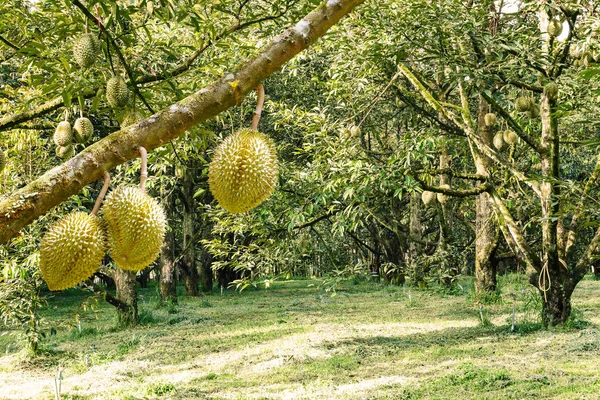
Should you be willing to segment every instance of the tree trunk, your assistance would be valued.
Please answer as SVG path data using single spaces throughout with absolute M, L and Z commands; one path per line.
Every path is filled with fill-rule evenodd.
M 183 259 L 180 265 L 184 280 L 186 295 L 191 296 L 199 296 L 199 291 L 198 284 L 199 276 L 196 264 L 195 231 L 195 215 L 196 205 L 194 196 L 193 170 L 189 168 L 186 169 L 183 181 L 182 194 L 182 200 L 184 204 L 183 221 Z
M 176 270 L 174 255 L 174 232 L 170 229 L 165 236 L 165 241 L 161 250 L 160 263 L 161 263 L 160 284 L 160 297 L 162 302 L 168 302 L 177 303 L 177 295 L 176 291 L 177 287 Z
M 497 266 L 498 262 L 495 257 L 498 241 L 495 217 L 489 194 L 484 192 L 476 197 L 476 215 L 475 270 L 475 290 L 478 297 L 486 293 L 492 293 L 496 291 L 497 287 Z M 485 125 L 484 118 L 489 109 L 489 104 L 480 97 L 478 117 L 478 134 L 486 145 L 491 146 L 493 134 L 490 128 Z M 484 176 L 489 174 L 481 156 L 475 158 L 477 173 Z
M 199 271 L 201 288 L 202 292 L 207 293 L 212 293 L 213 282 L 212 259 L 212 255 L 207 251 L 203 251 L 200 262 L 200 266 Z
M 139 322 L 136 287 L 136 271 L 125 271 L 117 268 L 114 275 L 114 279 L 116 286 L 116 298 L 121 304 L 116 306 L 119 325 L 124 327 L 135 326 Z
M 545 327 L 559 325 L 567 321 L 570 316 L 572 310 L 571 305 L 571 297 L 572 291 L 567 288 L 572 285 L 564 285 L 559 282 L 553 282 L 549 289 L 545 293 L 541 292 L 543 299 L 542 322 Z

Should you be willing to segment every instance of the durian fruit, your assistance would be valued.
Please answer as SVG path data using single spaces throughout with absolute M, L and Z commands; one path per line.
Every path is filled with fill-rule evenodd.
M 75 121 L 74 126 L 74 138 L 76 142 L 84 144 L 90 140 L 93 134 L 94 128 L 92 123 L 89 119 L 84 117 L 80 117 Z
M 494 147 L 498 150 L 502 150 L 502 149 L 504 146 L 503 133 L 498 133 L 494 136 L 493 141 L 493 143 Z
M 436 193 L 429 191 L 423 191 L 422 194 L 422 200 L 425 205 L 428 205 L 436 200 Z
M 167 226 L 165 214 L 158 202 L 139 188 L 130 186 L 123 186 L 111 192 L 107 197 L 102 208 L 102 215 L 108 238 L 108 246 L 111 256 L 118 267 L 124 270 L 140 271 L 150 265 L 159 255 Z
M 213 158 L 210 164 L 208 173 L 210 190 L 221 206 L 231 213 L 239 213 L 248 211 L 254 208 L 270 197 L 274 190 L 278 179 L 278 164 L 275 146 L 273 141 L 265 135 L 251 129 L 241 129 L 221 142 L 215 151 Z
M 518 140 L 518 136 L 514 131 L 510 130 L 505 130 L 502 135 L 504 142 L 508 143 L 506 144 L 512 145 L 516 144 Z
M 56 154 L 59 158 L 64 159 L 70 158 L 73 157 L 74 153 L 74 148 L 71 144 L 67 146 L 58 146 L 56 149 Z
M 58 124 L 53 137 L 54 141 L 57 146 L 68 146 L 72 143 L 73 139 L 73 135 L 70 123 L 67 121 L 63 121 Z
M 537 118 L 540 116 L 540 108 L 538 104 L 533 103 L 531 109 L 528 111 L 527 112 L 528 117 L 532 119 Z
M 75 40 L 73 47 L 73 56 L 76 62 L 83 68 L 89 68 L 95 61 L 99 52 L 101 51 L 101 46 L 99 40 L 92 34 L 84 34 Z
M 559 89 L 557 84 L 553 82 L 549 82 L 544 88 L 544 92 L 550 100 L 555 100 L 559 97 L 558 96 Z
M 548 24 L 547 31 L 550 36 L 554 37 L 558 37 L 562 33 L 563 27 L 563 23 L 560 21 L 555 19 L 551 19 Z
M 449 196 L 443 193 L 437 193 L 437 199 L 439 203 L 444 204 L 448 201 L 449 197 Z M 442 184 L 444 185 L 440 185 L 440 189 L 441 188 L 449 190 L 451 189 L 450 185 L 446 184 Z
M 515 103 L 515 109 L 519 112 L 525 112 L 530 110 L 533 103 L 531 98 L 523 96 L 522 96 L 518 98 L 517 99 Z
M 124 107 L 127 103 L 129 98 L 129 90 L 124 79 L 119 75 L 111 77 L 107 83 L 106 94 L 107 101 L 111 107 L 116 108 L 120 108 Z
M 0 147 L 0 172 L 2 172 L 6 165 L 6 157 L 4 152 Z
M 69 214 L 60 220 L 53 224 L 40 243 L 40 268 L 42 275 L 50 290 L 63 290 L 74 286 L 78 283 L 91 277 L 101 265 L 106 251 L 106 238 L 100 221 L 97 216 L 78 211 Z
M 484 117 L 484 121 L 486 126 L 491 127 L 495 125 L 496 123 L 497 118 L 495 114 L 493 113 L 487 113 Z
M 124 116 L 120 125 L 122 128 L 133 125 L 140 121 L 144 118 L 142 114 L 140 112 L 136 111 L 131 111 Z

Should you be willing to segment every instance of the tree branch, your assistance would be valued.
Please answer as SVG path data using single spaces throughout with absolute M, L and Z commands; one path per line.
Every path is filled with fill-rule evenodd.
M 98 179 L 107 171 L 133 158 L 138 157 L 138 149 L 141 145 L 150 151 L 179 136 L 188 129 L 239 103 L 245 94 L 256 87 L 259 83 L 323 35 L 345 15 L 365 0 L 330 0 L 326 6 L 321 5 L 295 25 L 278 36 L 258 54 L 245 62 L 236 70 L 227 74 L 219 80 L 141 122 L 118 131 L 91 145 L 73 158 L 49 171 L 39 178 L 11 195 L 0 203 L 0 243 L 6 242 L 38 217 L 80 191 L 85 185 Z

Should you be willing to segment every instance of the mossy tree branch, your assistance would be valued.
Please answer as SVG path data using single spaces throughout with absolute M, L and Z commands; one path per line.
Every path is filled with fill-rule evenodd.
M 0 243 L 6 242 L 38 217 L 80 191 L 85 185 L 98 179 L 107 171 L 139 155 L 138 148 L 142 146 L 149 150 L 156 148 L 179 136 L 188 129 L 239 103 L 245 94 L 256 87 L 259 83 L 323 35 L 344 16 L 365 0 L 329 0 L 326 5 L 321 5 L 295 25 L 278 36 L 257 55 L 249 59 L 236 70 L 226 74 L 219 80 L 169 107 L 142 121 L 112 134 L 93 144 L 71 159 L 47 172 L 42 176 L 0 202 Z

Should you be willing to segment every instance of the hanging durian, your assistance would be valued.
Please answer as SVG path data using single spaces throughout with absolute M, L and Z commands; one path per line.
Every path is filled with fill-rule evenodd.
M 493 141 L 493 143 L 494 147 L 498 150 L 502 150 L 502 149 L 504 146 L 503 133 L 498 133 L 494 136 Z
M 73 56 L 76 62 L 83 68 L 89 68 L 95 61 L 99 52 L 101 51 L 101 45 L 98 39 L 92 34 L 87 33 L 82 35 L 76 39 L 73 45 Z
M 443 193 L 437 193 L 437 201 L 442 204 L 444 204 L 449 200 L 449 196 Z M 449 190 L 451 189 L 450 185 L 446 184 L 442 184 L 441 186 L 440 184 L 440 188 Z
M 159 256 L 167 226 L 164 210 L 159 203 L 145 192 L 144 187 L 146 176 L 146 149 L 140 148 L 142 155 L 142 175 L 139 188 L 130 186 L 123 186 L 113 191 L 107 196 L 102 213 L 107 232 L 109 249 L 111 256 L 118 267 L 124 270 L 140 271 L 148 266 Z
M 71 158 L 75 154 L 73 145 L 69 144 L 71 145 L 65 146 L 57 146 L 56 149 L 56 154 L 59 158 L 64 159 Z
M 208 174 L 210 191 L 221 206 L 231 213 L 239 213 L 248 211 L 254 208 L 270 197 L 276 187 L 278 176 L 278 164 L 275 146 L 273 141 L 265 135 L 256 131 L 264 97 L 264 90 L 261 84 L 257 89 L 260 93 L 256 112 L 250 129 L 241 129 L 226 138 L 217 148 L 210 164 Z
M 544 88 L 544 92 L 549 99 L 553 101 L 557 100 L 558 96 L 559 89 L 557 84 L 553 82 L 549 82 Z
M 540 106 L 534 103 L 529 111 L 527 111 L 527 114 L 529 118 L 534 119 L 539 117 L 540 115 Z
M 530 110 L 532 106 L 533 102 L 533 101 L 530 97 L 522 96 L 518 98 L 517 99 L 515 103 L 515 109 L 519 112 L 526 112 Z
M 507 144 L 512 145 L 516 144 L 518 140 L 518 136 L 514 131 L 510 130 L 505 130 L 502 135 L 503 139 Z
M 487 113 L 486 115 L 485 113 L 484 119 L 485 125 L 488 127 L 493 127 L 496 123 L 497 118 L 495 114 L 493 113 Z
M 563 23 L 560 21 L 555 19 L 551 19 L 548 24 L 547 31 L 550 36 L 554 37 L 558 37 L 562 33 L 563 27 Z
M 120 75 L 116 75 L 111 77 L 107 83 L 106 91 L 106 95 L 107 101 L 111 107 L 116 108 L 121 108 L 128 104 L 127 103 L 129 98 L 129 90 L 125 81 Z
M 139 112 L 134 110 L 129 112 L 124 116 L 120 125 L 122 128 L 133 125 L 140 121 L 144 118 L 142 114 Z
M 429 191 L 423 191 L 422 194 L 422 200 L 425 205 L 428 205 L 436 200 L 436 193 Z
M 50 290 L 63 290 L 74 286 L 80 282 L 91 277 L 101 265 L 106 251 L 106 239 L 100 219 L 96 215 L 103 197 L 106 192 L 110 180 L 108 173 L 105 173 L 105 182 L 91 215 L 78 211 L 72 212 L 51 226 L 49 230 L 42 239 L 40 243 L 40 268 L 42 275 Z
M 94 128 L 92 122 L 87 118 L 83 117 L 83 114 L 81 114 L 80 118 L 77 119 L 74 124 L 74 138 L 76 142 L 84 144 L 90 140 L 93 136 Z
M 60 122 L 57 127 L 54 134 L 53 139 L 56 145 L 64 147 L 64 146 L 68 146 L 72 143 L 73 139 L 73 135 L 70 123 L 66 120 Z

